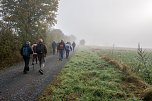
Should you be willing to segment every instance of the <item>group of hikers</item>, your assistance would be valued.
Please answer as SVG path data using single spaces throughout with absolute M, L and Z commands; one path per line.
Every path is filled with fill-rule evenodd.
M 52 43 L 53 55 L 54 55 L 57 53 L 55 52 L 59 53 L 59 60 L 63 61 L 61 60 L 63 60 L 64 52 L 65 50 L 66 54 L 66 58 L 70 57 L 69 56 L 69 52 L 73 50 L 74 51 L 76 44 L 74 41 L 71 45 L 71 42 L 64 43 L 64 42 L 62 39 L 61 42 L 57 43 L 54 41 Z M 57 50 L 58 51 L 56 51 L 56 50 Z
M 37 43 L 35 43 L 31 46 L 29 41 L 26 41 L 24 45 L 23 43 L 22 49 L 21 47 L 20 53 L 22 56 L 24 60 L 25 64 L 23 72 L 24 74 L 28 74 L 27 73 L 29 70 L 30 55 L 32 54 L 33 55 L 32 60 L 32 64 L 34 68 L 34 62 L 35 60 L 36 64 L 37 64 L 39 60 L 40 70 L 39 68 L 39 73 L 43 75 L 43 69 L 45 66 L 45 60 L 44 58 L 46 57 L 47 51 L 46 45 L 44 44 L 43 39 L 39 39 Z M 57 54 L 56 53 L 56 51 L 59 55 L 59 60 L 62 61 L 64 57 L 64 53 L 66 52 L 66 58 L 68 59 L 70 51 L 74 51 L 76 44 L 74 41 L 71 45 L 71 42 L 67 42 L 65 43 L 62 39 L 61 42 L 57 43 L 54 41 L 53 41 L 51 46 L 53 50 L 53 55 Z

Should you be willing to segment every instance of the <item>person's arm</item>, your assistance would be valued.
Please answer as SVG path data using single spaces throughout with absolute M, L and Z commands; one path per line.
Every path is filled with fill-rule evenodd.
M 33 54 L 33 51 L 31 47 L 29 47 L 30 54 Z
M 70 46 L 70 51 L 74 50 L 73 49 L 71 45 Z
M 23 48 L 23 46 L 20 50 L 20 53 L 23 57 L 23 50 L 22 52 Z
M 64 42 L 64 50 L 66 50 L 66 44 Z
M 55 43 L 55 49 L 57 47 L 57 43 Z
M 47 49 L 45 44 L 44 46 L 44 51 L 46 55 L 47 53 Z

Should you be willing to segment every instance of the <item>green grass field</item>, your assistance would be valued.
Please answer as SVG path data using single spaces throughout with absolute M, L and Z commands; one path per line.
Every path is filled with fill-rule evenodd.
M 120 48 L 113 50 L 113 54 L 111 49 L 103 49 L 98 53 L 101 54 L 101 53 L 106 55 L 120 62 L 121 63 L 127 64 L 134 72 L 144 79 L 147 83 L 152 84 L 152 54 L 151 54 L 152 52 L 149 50 L 146 51 L 146 56 L 149 58 L 146 58 L 146 66 L 145 66 L 140 62 L 142 61 L 139 61 L 137 57 L 140 56 L 137 53 L 137 49 L 127 49 Z
M 113 54 L 110 54 L 111 50 L 107 49 L 85 48 L 87 49 L 79 49 L 62 70 L 60 74 L 54 79 L 53 83 L 48 86 L 43 93 L 39 98 L 39 101 L 140 101 L 141 96 L 142 92 L 146 87 L 142 88 L 138 81 L 140 81 L 135 79 L 131 79 L 133 81 L 128 81 L 133 77 L 130 76 L 126 73 L 118 68 L 115 68 L 116 66 L 109 63 L 103 59 L 102 60 L 102 56 L 108 55 L 108 57 L 114 59 L 118 61 L 121 61 L 121 63 L 126 63 L 131 70 L 134 66 L 134 59 L 135 55 L 136 57 L 135 51 L 118 50 L 113 52 Z M 139 75 L 137 74 L 137 76 L 141 76 Z M 144 82 L 142 86 L 144 86 Z

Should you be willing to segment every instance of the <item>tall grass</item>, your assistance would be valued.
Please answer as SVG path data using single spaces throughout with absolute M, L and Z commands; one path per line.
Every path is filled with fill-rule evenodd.
M 105 54 L 114 59 L 119 61 L 121 63 L 127 64 L 130 68 L 131 66 L 131 69 L 143 78 L 147 83 L 152 84 L 152 56 L 151 51 L 147 50 L 147 51 L 142 48 L 141 48 L 140 44 L 139 44 L 137 49 L 131 49 L 115 48 L 115 51 L 114 49 L 113 54 L 110 54 L 110 49 L 103 49 L 98 53 L 101 55 L 105 55 Z

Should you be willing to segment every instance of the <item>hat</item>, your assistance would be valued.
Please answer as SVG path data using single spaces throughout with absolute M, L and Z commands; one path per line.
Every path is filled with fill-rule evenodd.
M 30 42 L 28 41 L 26 41 L 26 44 L 30 45 Z
M 39 39 L 39 42 L 43 42 L 43 39 Z

